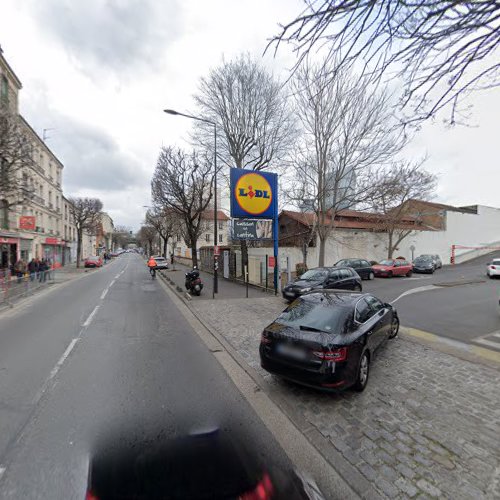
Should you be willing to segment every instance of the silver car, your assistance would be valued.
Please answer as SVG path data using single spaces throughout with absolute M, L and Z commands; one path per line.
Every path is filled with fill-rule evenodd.
M 439 255 L 435 254 L 425 254 L 418 257 L 421 258 L 431 258 L 434 262 L 435 268 L 438 269 L 442 268 L 442 261 Z
M 155 269 L 157 270 L 168 269 L 168 262 L 166 258 L 159 256 L 153 258 L 155 259 L 157 265 Z

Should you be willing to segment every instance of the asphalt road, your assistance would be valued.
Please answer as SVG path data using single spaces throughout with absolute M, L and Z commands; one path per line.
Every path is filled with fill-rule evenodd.
M 464 342 L 477 344 L 491 349 L 500 350 L 500 316 L 499 311 L 500 279 L 490 280 L 486 275 L 486 264 L 499 252 L 474 259 L 466 263 L 453 266 L 448 266 L 436 271 L 433 275 L 415 274 L 410 278 L 400 277 L 390 279 L 382 278 L 363 282 L 364 290 L 372 293 L 385 301 L 394 303 L 398 310 L 403 325 Z
M 32 299 L 20 309 L 0 316 L 0 499 L 50 498 L 55 499 L 82 499 L 85 491 L 89 456 L 94 445 L 117 431 L 138 439 L 151 435 L 178 436 L 194 429 L 218 426 L 226 432 L 240 432 L 247 443 L 251 443 L 264 462 L 290 466 L 287 457 L 265 426 L 157 282 L 151 279 L 141 259 L 134 255 L 126 255 L 98 270 Z

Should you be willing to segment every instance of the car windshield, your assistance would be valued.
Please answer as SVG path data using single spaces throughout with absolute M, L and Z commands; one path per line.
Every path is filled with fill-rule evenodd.
M 380 265 L 385 266 L 390 266 L 394 265 L 394 261 L 392 260 L 382 260 L 380 263 Z
M 434 260 L 430 257 L 426 256 L 420 256 L 422 257 L 417 257 L 414 262 L 417 263 L 430 263 Z
M 99 257 L 95 256 L 92 256 L 88 257 L 88 260 L 92 261 L 96 261 L 99 260 Z
M 276 322 L 284 325 L 307 330 L 307 329 L 338 333 L 344 331 L 346 326 L 347 321 L 352 314 L 352 308 L 350 304 L 343 303 L 339 301 L 337 295 L 323 294 L 315 294 L 295 300 L 277 319 Z
M 326 278 L 328 274 L 328 270 L 324 269 L 312 269 L 307 271 L 302 275 L 300 277 L 301 280 L 312 281 L 318 280 L 322 280 Z

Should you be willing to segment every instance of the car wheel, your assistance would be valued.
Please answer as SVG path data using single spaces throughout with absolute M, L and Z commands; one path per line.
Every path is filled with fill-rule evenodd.
M 370 272 L 369 277 L 368 279 L 371 280 L 375 279 L 373 278 L 375 277 L 373 272 Z
M 365 389 L 368 382 L 369 375 L 369 371 L 370 359 L 368 354 L 365 350 L 362 355 L 358 367 L 358 371 L 356 381 L 353 387 L 356 392 L 361 392 Z
M 400 324 L 399 320 L 397 316 L 393 316 L 391 323 L 391 328 L 390 332 L 389 339 L 393 339 L 398 335 Z
M 411 277 L 413 273 L 410 269 L 406 275 L 406 277 Z

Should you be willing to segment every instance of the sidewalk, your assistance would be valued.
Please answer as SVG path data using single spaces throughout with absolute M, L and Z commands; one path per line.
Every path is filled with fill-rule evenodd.
M 270 375 L 260 368 L 258 349 L 262 329 L 273 320 L 286 305 L 281 298 L 255 290 L 250 299 L 241 298 L 245 287 L 221 280 L 220 294 L 215 301 L 196 297 L 187 303 L 202 323 L 215 334 L 223 337 L 251 368 L 260 385 L 358 493 L 365 498 L 414 498 L 487 499 L 500 498 L 500 410 L 499 371 L 427 347 L 402 336 L 388 344 L 373 363 L 368 388 L 361 394 L 347 391 L 334 396 L 291 384 Z M 178 283 L 183 276 L 179 271 L 168 271 L 164 273 Z M 211 298 L 211 286 L 204 288 L 205 298 Z
M 231 281 L 224 278 L 219 273 L 218 278 L 218 292 L 216 295 L 216 300 L 221 299 L 246 298 L 246 287 L 244 284 Z M 171 266 L 168 270 L 160 271 L 164 276 L 168 276 L 178 286 L 185 290 L 185 273 L 193 268 L 175 262 L 175 270 Z M 199 297 L 193 297 L 193 301 L 212 299 L 213 293 L 213 275 L 200 270 L 200 276 L 204 285 L 203 291 Z M 267 292 L 262 289 L 249 285 L 248 288 L 248 294 L 249 298 L 259 298 L 269 296 L 274 296 L 273 292 Z

